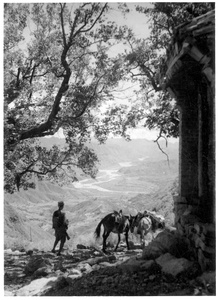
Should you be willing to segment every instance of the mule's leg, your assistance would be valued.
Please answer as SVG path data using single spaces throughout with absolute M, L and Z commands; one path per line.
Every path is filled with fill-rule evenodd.
M 116 246 L 114 250 L 115 251 L 116 251 L 120 242 L 120 234 L 118 232 L 118 241 Z
M 126 243 L 128 251 L 129 249 L 130 251 L 128 240 L 128 232 L 126 232 L 125 235 Z
M 105 254 L 106 252 L 106 241 L 110 233 L 111 232 L 108 232 L 104 231 L 103 236 L 103 248 L 102 249 Z
M 143 248 L 145 243 L 144 238 L 144 232 L 142 229 L 140 235 L 140 240 L 142 248 Z

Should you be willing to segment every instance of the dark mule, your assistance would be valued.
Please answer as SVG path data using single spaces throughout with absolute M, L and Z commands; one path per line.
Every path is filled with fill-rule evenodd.
M 102 234 L 103 240 L 103 247 L 102 251 L 106 253 L 106 241 L 111 232 L 119 234 L 118 235 L 118 241 L 114 251 L 116 251 L 120 242 L 120 234 L 124 233 L 126 241 L 128 251 L 129 250 L 128 235 L 128 233 L 130 229 L 132 219 L 131 215 L 130 217 L 128 216 L 122 215 L 122 212 L 118 213 L 119 212 L 114 211 L 114 213 L 111 213 L 105 216 L 96 227 L 95 234 L 96 238 L 100 238 L 101 225 L 103 225 L 104 229 L 103 236 Z

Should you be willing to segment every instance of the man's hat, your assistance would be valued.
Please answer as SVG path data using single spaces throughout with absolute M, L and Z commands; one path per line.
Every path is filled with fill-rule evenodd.
M 60 207 L 64 206 L 64 202 L 63 201 L 59 201 L 58 203 L 58 207 Z

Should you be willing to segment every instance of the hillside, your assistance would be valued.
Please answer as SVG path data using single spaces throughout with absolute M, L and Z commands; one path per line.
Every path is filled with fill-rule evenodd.
M 145 139 L 134 139 L 130 141 L 125 140 L 120 138 L 115 138 L 113 139 L 108 139 L 105 144 L 99 144 L 97 140 L 93 140 L 87 145 L 95 151 L 100 161 L 100 168 L 115 167 L 119 166 L 120 163 L 125 162 L 137 160 L 139 159 L 143 161 L 145 159 L 153 161 L 161 160 L 165 160 L 166 156 L 160 151 L 156 143 Z M 178 159 L 178 142 L 172 143 L 168 142 L 167 148 L 164 140 L 160 140 L 159 142 L 162 148 L 168 155 L 170 160 Z M 63 147 L 65 144 L 65 140 L 53 137 L 49 138 L 43 138 L 39 140 L 41 144 L 46 147 L 50 147 L 55 144 Z
M 36 182 L 36 189 L 31 189 L 27 191 L 22 190 L 12 195 L 6 194 L 5 199 L 4 211 L 5 223 L 4 248 L 17 247 L 28 249 L 36 248 L 42 250 L 50 250 L 54 241 L 54 234 L 52 226 L 51 218 L 53 211 L 57 209 L 57 202 L 61 200 L 65 201 L 65 210 L 70 223 L 68 232 L 72 239 L 65 246 L 71 249 L 74 248 L 78 242 L 86 245 L 95 244 L 93 234 L 97 225 L 104 216 L 114 210 L 122 209 L 125 214 L 130 214 L 134 215 L 139 211 L 156 208 L 166 219 L 167 223 L 172 224 L 174 220 L 172 195 L 175 191 L 174 187 L 178 172 L 177 145 L 174 144 L 170 145 L 171 153 L 169 166 L 164 156 L 153 142 L 142 140 L 135 140 L 129 143 L 123 140 L 118 139 L 110 140 L 108 144 L 99 146 L 95 143 L 91 144 L 103 162 L 97 177 L 95 180 L 87 178 L 71 185 L 71 186 L 60 187 L 44 181 L 40 182 Z M 61 139 L 53 139 L 48 143 L 49 139 L 44 139 L 45 143 L 51 144 L 51 142 L 62 143 Z M 112 235 L 111 240 L 118 237 Z

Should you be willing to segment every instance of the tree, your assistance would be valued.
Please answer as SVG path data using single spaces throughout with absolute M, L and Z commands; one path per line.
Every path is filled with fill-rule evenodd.
M 142 124 L 150 129 L 158 129 L 159 133 L 156 142 L 162 137 L 178 137 L 179 113 L 175 105 L 175 101 L 159 85 L 158 73 L 163 64 L 167 49 L 173 35 L 173 31 L 176 26 L 210 10 L 214 8 L 214 3 L 154 3 L 152 8 L 137 6 L 138 13 L 143 13 L 149 18 L 151 34 L 149 38 L 141 40 L 136 38 L 130 29 L 125 26 L 121 28 L 106 18 L 111 8 L 107 3 L 87 3 L 61 4 L 51 3 L 43 4 L 36 3 L 32 4 L 5 4 L 4 9 L 4 142 L 4 153 L 5 191 L 12 192 L 21 187 L 26 188 L 34 186 L 33 181 L 34 176 L 45 176 L 51 180 L 68 183 L 77 179 L 77 169 L 81 169 L 85 174 L 95 177 L 97 171 L 98 159 L 93 150 L 87 147 L 87 143 L 93 134 L 101 143 L 106 140 L 110 132 L 120 135 L 129 140 L 128 129 Z M 114 98 L 113 92 L 120 80 L 138 84 L 140 88 L 135 91 L 137 98 L 130 107 L 126 105 L 109 107 L 104 116 L 101 115 L 100 107 L 103 102 Z M 56 133 L 61 127 L 66 137 L 66 146 L 61 148 L 54 145 L 51 149 L 43 147 L 40 143 L 40 138 Z M 118 53 L 116 57 L 109 56 L 108 49 L 121 41 L 130 47 L 122 53 Z M 127 4 L 118 4 L 119 9 L 128 14 Z
M 126 107 L 124 112 L 122 108 L 122 118 L 123 132 L 126 132 L 128 128 L 135 127 L 140 124 L 150 129 L 155 129 L 159 131 L 156 141 L 159 147 L 158 139 L 163 138 L 167 141 L 168 136 L 176 138 L 179 136 L 179 112 L 176 106 L 175 100 L 170 96 L 168 92 L 163 91 L 159 83 L 159 70 L 164 67 L 164 63 L 168 48 L 173 36 L 175 28 L 183 23 L 191 21 L 192 19 L 214 9 L 215 3 L 164 3 L 157 3 L 152 3 L 154 7 L 144 7 L 137 5 L 136 10 L 141 13 L 145 14 L 149 21 L 150 35 L 147 39 L 138 39 L 133 35 L 127 37 L 126 41 L 129 45 L 130 50 L 123 54 L 123 63 L 125 67 L 126 78 L 134 82 L 138 81 L 140 88 L 137 92 L 138 100 L 134 102 L 131 108 Z M 112 111 L 121 109 L 113 107 L 111 110 Z M 106 113 L 110 115 L 110 110 Z
M 4 89 L 4 152 L 5 190 L 12 193 L 16 189 L 34 187 L 33 178 L 36 174 L 39 178 L 46 176 L 52 180 L 66 182 L 76 180 L 76 169 L 81 169 L 86 174 L 96 177 L 98 159 L 93 150 L 88 148 L 86 144 L 94 131 L 99 140 L 104 139 L 104 128 L 98 125 L 100 121 L 97 113 L 102 102 L 113 97 L 112 93 L 123 73 L 120 63 L 119 57 L 109 58 L 107 51 L 123 37 L 128 34 L 128 30 L 117 27 L 113 22 L 107 21 L 106 16 L 110 8 L 107 3 L 91 3 L 57 4 L 51 3 L 45 4 L 36 3 L 32 4 L 4 4 L 4 76 L 5 80 Z M 56 133 L 61 127 L 66 137 L 66 146 L 61 148 L 54 146 L 49 150 L 40 144 L 40 138 Z

